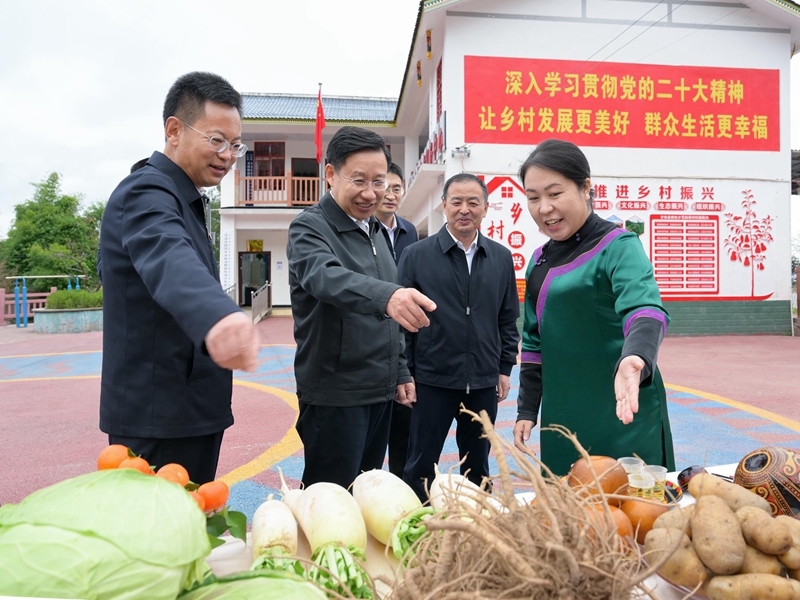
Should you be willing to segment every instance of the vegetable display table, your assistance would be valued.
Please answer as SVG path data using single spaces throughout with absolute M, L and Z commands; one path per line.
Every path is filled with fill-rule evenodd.
M 247 570 L 252 563 L 252 553 L 249 543 L 250 537 L 248 533 L 248 546 L 240 540 L 224 536 L 226 543 L 213 550 L 207 561 L 216 575 L 220 576 Z M 372 578 L 381 577 L 390 580 L 394 579 L 399 562 L 393 555 L 387 556 L 384 546 L 368 534 L 365 568 Z M 645 582 L 654 592 L 655 596 L 661 600 L 680 600 L 685 598 L 685 594 L 658 576 L 653 576 Z M 721 475 L 733 476 L 737 465 L 731 464 L 705 468 L 711 473 Z M 302 557 L 307 557 L 311 554 L 303 532 L 298 531 L 298 554 Z M 693 503 L 694 499 L 685 491 L 680 502 L 681 506 Z M 667 474 L 667 480 L 677 484 L 677 471 Z M 379 593 L 387 591 L 387 587 L 380 582 L 376 582 Z

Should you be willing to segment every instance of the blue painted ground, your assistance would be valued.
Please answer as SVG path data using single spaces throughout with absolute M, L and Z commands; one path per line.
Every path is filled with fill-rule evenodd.
M 672 389 L 668 388 L 668 401 L 678 470 L 690 465 L 714 465 L 736 463 L 751 450 L 768 445 L 800 447 L 800 424 L 784 419 L 781 424 L 740 408 L 736 402 L 727 403 L 710 399 L 702 391 L 695 394 Z M 97 379 L 100 373 L 101 351 L 93 352 L 30 356 L 0 357 L 0 380 L 53 379 Z M 244 512 L 250 519 L 257 506 L 271 493 L 278 494 L 277 467 L 282 469 L 291 486 L 297 486 L 303 470 L 302 448 L 280 455 L 275 461 L 264 463 L 258 472 L 234 483 L 229 504 L 232 509 Z M 266 439 L 265 428 L 254 434 L 251 423 L 246 432 L 248 438 L 262 436 L 256 443 L 251 439 L 242 442 L 259 448 L 237 461 L 235 448 L 222 447 L 227 460 L 222 461 L 219 477 L 232 472 L 264 452 L 279 447 L 280 436 L 291 430 L 296 413 L 285 401 L 261 392 L 251 392 L 251 404 L 263 415 L 266 407 L 268 418 L 276 421 L 269 430 L 275 439 Z M 292 366 L 295 348 L 290 345 L 262 346 L 259 370 L 254 374 L 236 373 L 235 379 L 287 392 L 290 399 L 295 390 Z M 509 399 L 500 405 L 497 421 L 497 429 L 505 439 L 511 441 L 511 433 L 516 414 L 516 397 L 518 382 L 518 368 L 512 372 L 512 388 Z M 457 450 L 452 430 L 443 452 L 441 466 L 445 469 L 457 462 Z M 537 428 L 528 445 L 538 451 L 539 436 Z M 491 458 L 492 473 L 497 473 L 496 461 Z

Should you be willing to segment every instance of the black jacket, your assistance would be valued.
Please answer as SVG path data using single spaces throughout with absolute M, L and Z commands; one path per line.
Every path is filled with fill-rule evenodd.
M 384 314 L 390 296 L 401 287 L 396 284 L 397 269 L 379 223 L 373 216 L 369 221 L 369 237 L 338 205 L 329 192 L 316 205 L 308 208 L 290 223 L 287 250 L 291 299 L 296 344 L 295 373 L 299 401 L 316 405 L 339 406 L 355 406 L 393 400 L 397 384 L 410 381 L 403 352 L 404 343 L 399 325 Z
M 395 234 L 395 240 L 393 246 L 389 239 L 390 234 L 388 229 L 384 225 L 381 228 L 388 245 L 393 254 L 396 263 L 398 263 L 404 249 L 413 243 L 418 241 L 418 234 L 416 228 L 411 222 L 396 215 L 395 216 L 397 223 Z
M 511 251 L 479 234 L 470 274 L 464 251 L 459 248 L 444 225 L 438 233 L 405 249 L 399 265 L 399 283 L 406 287 L 414 287 L 433 300 L 438 307 L 429 316 L 431 325 L 415 334 L 407 333 L 406 353 L 410 372 L 416 381 L 429 385 L 455 389 L 476 389 L 496 386 L 500 374 L 509 375 L 517 360 L 519 337 L 516 321 L 519 315 L 519 303 Z
M 204 348 L 204 337 L 216 322 L 239 309 L 222 290 L 210 241 L 206 230 L 201 195 L 184 171 L 160 152 L 153 153 L 146 166 L 125 178 L 111 195 L 102 220 L 100 250 L 102 261 L 104 300 L 103 356 L 100 407 L 100 427 L 103 432 L 124 436 L 162 438 L 197 436 L 220 432 L 233 423 L 231 408 L 232 372 L 215 365 Z

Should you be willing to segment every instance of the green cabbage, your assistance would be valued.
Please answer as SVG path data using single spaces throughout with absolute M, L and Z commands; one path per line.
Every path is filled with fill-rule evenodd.
M 211 577 L 200 587 L 180 596 L 180 600 L 212 600 L 216 599 L 233 600 L 282 600 L 286 599 L 297 600 L 324 600 L 328 597 L 320 588 L 291 574 L 265 571 L 251 571 L 220 578 Z
M 191 497 L 179 486 L 162 478 L 149 476 L 130 469 L 98 471 L 64 481 L 33 493 L 19 504 L 0 507 L 0 595 L 76 598 L 90 600 L 147 598 L 154 600 L 173 600 L 181 591 L 192 587 L 205 578 L 210 570 L 204 559 L 210 552 L 205 516 Z

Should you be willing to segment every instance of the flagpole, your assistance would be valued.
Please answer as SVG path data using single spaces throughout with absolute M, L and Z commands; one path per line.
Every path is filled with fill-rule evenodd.
M 324 164 L 324 155 L 320 160 L 318 166 L 319 170 L 320 188 L 319 186 L 320 194 L 320 198 L 325 192 Z M 321 90 L 322 82 L 318 83 L 319 87 L 319 91 L 318 98 L 322 99 L 321 98 Z M 320 146 L 322 145 L 321 138 L 320 134 Z

